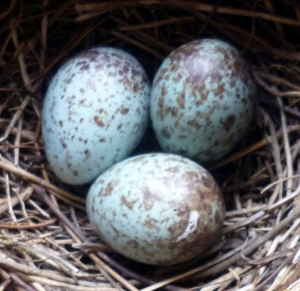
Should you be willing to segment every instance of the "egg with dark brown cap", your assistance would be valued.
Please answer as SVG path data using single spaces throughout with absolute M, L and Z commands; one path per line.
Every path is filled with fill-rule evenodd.
M 118 252 L 130 258 L 143 263 L 159 265 L 171 265 L 187 261 L 201 254 L 211 246 L 220 235 L 225 213 L 224 201 L 221 191 L 213 177 L 202 167 L 189 159 L 178 155 L 163 153 L 153 153 L 132 157 L 122 161 L 108 169 L 94 182 L 89 191 L 86 205 L 88 217 L 92 225 L 102 240 Z
M 202 163 L 209 163 L 220 159 L 233 149 L 245 134 L 253 117 L 256 92 L 256 86 L 250 73 L 249 66 L 238 50 L 223 41 L 212 39 L 202 39 L 185 44 L 172 52 L 164 61 L 160 67 L 153 81 L 150 104 L 151 117 L 154 130 L 159 143 L 164 151 L 180 154 L 193 158 Z

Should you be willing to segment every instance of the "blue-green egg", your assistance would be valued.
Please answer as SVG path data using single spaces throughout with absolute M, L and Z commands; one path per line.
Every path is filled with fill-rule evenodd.
M 220 235 L 225 215 L 225 207 L 223 197 L 220 189 L 213 177 L 202 167 L 189 159 L 178 155 L 163 153 L 152 153 L 129 158 L 116 164 L 104 172 L 92 185 L 88 194 L 86 207 L 89 220 L 101 239 L 115 250 L 127 257 L 140 262 L 157 265 L 170 265 L 187 261 L 200 255 L 211 246 Z
M 256 85 L 250 72 L 249 66 L 238 50 L 232 46 L 222 41 L 213 39 L 202 39 L 185 44 L 172 52 L 161 65 L 154 79 L 151 92 L 150 109 L 153 127 L 158 141 L 164 151 L 180 154 L 197 160 L 202 163 L 209 163 L 220 159 L 230 152 L 237 144 L 245 134 L 253 117 L 256 93 Z
M 129 156 L 142 139 L 148 125 L 149 115 L 150 83 L 142 66 L 134 57 L 122 50 L 110 47 L 94 47 L 71 58 L 57 71 L 50 84 L 45 97 L 42 114 L 42 130 L 45 146 L 45 152 L 52 170 L 63 182 L 76 185 L 85 184 L 93 181 L 105 170 L 115 163 Z

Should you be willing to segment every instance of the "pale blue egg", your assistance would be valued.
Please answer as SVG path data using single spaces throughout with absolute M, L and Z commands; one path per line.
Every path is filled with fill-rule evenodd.
M 54 173 L 63 181 L 70 184 L 83 184 L 93 181 L 101 173 L 115 163 L 127 157 L 139 143 L 145 132 L 149 118 L 150 85 L 144 70 L 137 60 L 127 53 L 118 49 L 107 47 L 97 47 L 82 53 L 72 58 L 58 70 L 51 82 L 45 97 L 42 114 L 42 134 L 44 139 L 46 156 Z

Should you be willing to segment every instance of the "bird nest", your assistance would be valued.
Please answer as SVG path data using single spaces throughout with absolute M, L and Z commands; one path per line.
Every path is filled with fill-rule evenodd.
M 13 0 L 0 3 L 0 168 L 0 290 L 28 291 L 69 290 L 92 291 L 113 290 L 149 291 L 156 290 L 197 290 L 201 291 L 234 290 L 246 291 L 273 290 L 300 290 L 299 248 L 300 222 L 300 165 L 299 112 L 300 88 L 299 48 L 300 42 L 300 6 L 296 0 L 226 1 L 141 0 L 131 1 L 88 1 L 80 0 L 58 1 L 31 1 Z M 221 240 L 214 242 L 206 255 L 186 263 L 174 266 L 149 266 L 126 259 L 101 242 L 89 223 L 85 210 L 85 199 L 88 186 L 71 186 L 60 182 L 52 172 L 45 157 L 42 137 L 40 133 L 43 98 L 53 74 L 70 56 L 97 45 L 118 47 L 135 56 L 145 68 L 151 80 L 163 59 L 174 49 L 185 43 L 204 37 L 212 37 L 227 41 L 237 47 L 248 60 L 259 89 L 258 102 L 251 128 L 236 148 L 226 157 L 209 168 L 224 193 L 227 209 Z M 135 153 L 157 151 L 157 145 L 150 129 Z

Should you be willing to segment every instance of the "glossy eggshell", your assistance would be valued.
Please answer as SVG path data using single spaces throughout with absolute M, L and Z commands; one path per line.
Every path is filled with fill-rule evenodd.
M 203 253 L 208 247 L 212 246 L 215 240 L 220 234 L 225 214 L 224 203 L 221 191 L 214 179 L 205 169 L 189 159 L 177 155 L 162 153 L 154 153 L 133 157 L 116 164 L 101 175 L 92 185 L 89 191 L 86 204 L 88 217 L 93 227 L 97 232 L 102 240 L 123 255 L 140 262 L 159 265 L 170 265 L 187 261 Z
M 97 178 L 99 174 L 115 163 L 127 157 L 137 146 L 145 132 L 149 119 L 150 84 L 144 70 L 137 60 L 127 53 L 118 49 L 107 47 L 100 47 L 91 49 L 76 56 L 68 61 L 58 71 L 52 80 L 46 94 L 42 114 L 42 132 L 44 140 L 46 156 L 54 173 L 63 181 L 70 184 L 84 184 L 92 181 Z
M 173 51 L 164 61 L 157 72 L 152 86 L 150 108 L 153 127 L 159 143 L 164 151 L 180 154 L 193 158 L 202 163 L 208 163 L 218 160 L 232 150 L 245 134 L 253 117 L 256 92 L 256 85 L 253 80 L 246 62 L 235 48 L 223 41 L 211 39 L 203 39 L 188 43 Z

